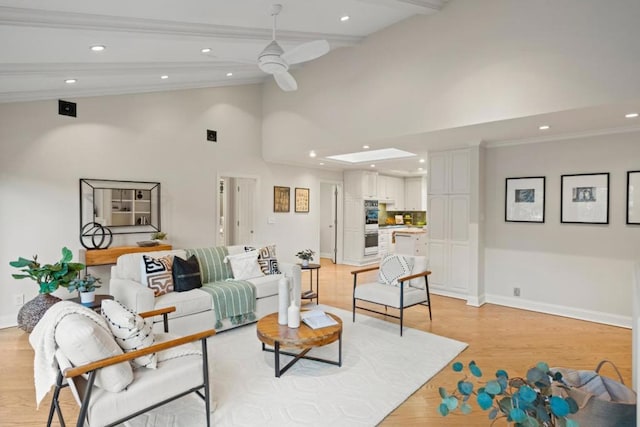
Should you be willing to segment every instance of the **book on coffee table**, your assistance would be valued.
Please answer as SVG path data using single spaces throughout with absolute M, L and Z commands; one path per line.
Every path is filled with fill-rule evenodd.
M 301 320 L 306 324 L 313 329 L 317 329 L 335 325 L 339 324 L 334 320 L 334 319 L 327 315 L 324 311 L 318 310 L 310 310 L 301 312 Z

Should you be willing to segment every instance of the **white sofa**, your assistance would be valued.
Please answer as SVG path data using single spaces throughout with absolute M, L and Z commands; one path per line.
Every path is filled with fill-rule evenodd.
M 209 293 L 200 289 L 195 289 L 184 292 L 172 292 L 156 297 L 153 291 L 141 282 L 141 263 L 143 254 L 158 257 L 171 254 L 186 259 L 186 250 L 173 250 L 144 253 L 133 253 L 120 256 L 111 271 L 110 291 L 114 298 L 130 309 L 137 313 L 150 311 L 175 305 L 176 311 L 169 314 L 170 322 L 170 332 L 180 334 L 190 334 L 208 328 L 213 328 L 216 322 L 212 297 Z M 300 305 L 301 270 L 297 264 L 278 262 L 280 271 L 284 274 L 273 274 L 247 280 L 256 286 L 256 320 L 270 313 L 278 311 L 278 294 L 279 280 L 285 275 L 289 280 L 290 298 L 295 297 Z M 154 321 L 154 331 L 161 332 L 163 327 L 161 316 L 155 316 Z M 244 251 L 244 245 L 227 247 L 230 256 Z M 228 319 L 223 319 L 223 328 L 215 328 L 220 331 L 243 325 L 232 325 Z

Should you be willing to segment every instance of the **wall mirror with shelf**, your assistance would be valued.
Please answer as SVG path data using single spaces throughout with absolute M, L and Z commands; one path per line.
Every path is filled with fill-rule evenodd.
M 161 187 L 159 182 L 123 181 L 100 179 L 89 179 L 81 178 L 80 183 L 80 225 L 81 231 L 86 224 L 96 223 L 109 228 L 113 234 L 150 233 L 161 230 L 160 223 L 160 191 Z

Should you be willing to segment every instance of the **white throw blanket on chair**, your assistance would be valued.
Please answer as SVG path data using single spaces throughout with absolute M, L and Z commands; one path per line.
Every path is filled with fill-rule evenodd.
M 56 382 L 57 373 L 57 369 L 54 357 L 57 346 L 55 340 L 55 330 L 60 321 L 66 316 L 70 314 L 81 314 L 86 316 L 92 320 L 110 334 L 112 334 L 106 322 L 102 316 L 96 312 L 88 308 L 76 303 L 68 301 L 62 301 L 53 305 L 36 325 L 29 337 L 29 341 L 35 352 L 34 361 L 34 374 L 36 401 L 38 407 L 44 397 Z

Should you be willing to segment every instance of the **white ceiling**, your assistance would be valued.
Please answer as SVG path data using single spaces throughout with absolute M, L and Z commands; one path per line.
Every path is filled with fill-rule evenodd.
M 74 0 L 0 0 L 0 102 L 6 102 L 171 90 L 176 89 L 223 86 L 261 82 L 267 77 L 255 64 L 258 55 L 271 39 L 271 4 L 277 2 L 285 6 L 278 18 L 278 39 L 285 50 L 307 41 L 326 38 L 332 49 L 359 43 L 369 34 L 416 14 L 437 13 L 444 0 L 193 0 L 180 2 L 173 0 L 120 0 L 98 1 Z M 90 51 L 91 45 L 104 45 L 107 49 L 98 53 Z M 69 86 L 64 80 L 77 78 L 77 83 Z M 201 48 L 211 48 L 211 54 L 201 54 Z M 339 18 L 345 14 L 352 18 L 342 23 Z M 167 79 L 161 80 L 160 75 L 168 75 Z
M 332 49 L 359 44 L 368 35 L 417 14 L 434 14 L 444 7 L 446 0 L 192 0 L 179 2 L 174 0 L 97 1 L 75 0 L 0 0 L 0 103 L 8 102 L 147 92 L 259 83 L 270 77 L 261 72 L 255 64 L 258 55 L 271 39 L 271 6 L 275 1 L 285 6 L 279 17 L 277 38 L 285 50 L 307 41 L 326 38 Z M 471 126 L 397 138 L 393 142 L 381 140 L 368 142 L 372 149 L 394 147 L 415 152 L 418 156 L 410 160 L 392 160 L 377 162 L 376 170 L 399 175 L 424 173 L 418 160 L 425 157 L 428 150 L 464 145 L 472 141 L 499 145 L 507 141 L 532 142 L 598 132 L 607 129 L 637 130 L 638 124 L 623 118 L 625 112 L 640 109 L 640 102 L 629 102 L 624 105 L 610 105 Z M 362 147 L 356 143 L 339 153 L 323 153 L 315 160 L 304 155 L 287 162 L 316 168 L 326 155 L 357 151 Z M 370 167 L 368 164 L 352 166 L 327 161 L 325 167 L 335 169 Z M 538 125 L 553 122 L 553 128 L 544 132 L 538 131 Z M 89 49 L 97 44 L 106 46 L 106 51 L 96 53 Z M 211 54 L 201 54 L 201 48 L 211 48 Z M 71 77 L 78 80 L 71 85 L 64 82 Z M 346 22 L 339 21 L 344 14 L 352 18 Z

